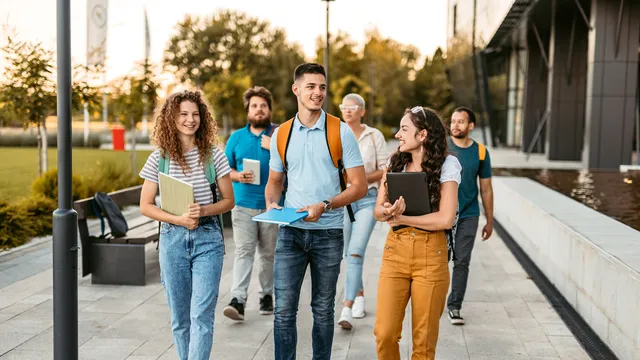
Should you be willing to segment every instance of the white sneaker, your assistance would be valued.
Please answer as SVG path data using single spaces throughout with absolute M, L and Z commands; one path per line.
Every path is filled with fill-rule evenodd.
M 352 314 L 353 318 L 363 318 L 365 315 L 365 300 L 364 296 L 356 296 L 354 303 L 352 307 Z
M 338 324 L 340 325 L 342 329 L 349 330 L 351 330 L 353 326 L 352 325 L 352 309 L 348 308 L 349 307 L 344 307 L 341 314 Z

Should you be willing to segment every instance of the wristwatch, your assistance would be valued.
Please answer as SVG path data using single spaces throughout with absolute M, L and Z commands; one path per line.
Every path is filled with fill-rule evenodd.
M 327 200 L 323 200 L 324 206 L 324 211 L 325 213 L 331 210 L 332 210 L 332 205 L 331 201 Z

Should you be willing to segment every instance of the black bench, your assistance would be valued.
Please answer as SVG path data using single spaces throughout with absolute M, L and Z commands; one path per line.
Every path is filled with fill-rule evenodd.
M 146 281 L 145 244 L 158 240 L 158 222 L 141 215 L 137 211 L 134 217 L 124 212 L 129 228 L 127 234 L 123 237 L 106 240 L 98 237 L 99 234 L 90 234 L 87 219 L 95 215 L 92 197 L 74 202 L 74 208 L 78 214 L 78 227 L 82 248 L 82 267 L 83 277 L 92 274 L 92 284 L 139 285 L 145 285 Z M 142 185 L 116 191 L 109 194 L 113 201 L 121 207 L 139 205 Z M 105 218 L 105 233 L 109 232 L 108 223 Z
M 90 234 L 87 219 L 95 216 L 92 197 L 74 202 L 74 208 L 78 215 L 78 227 L 81 243 L 83 277 L 92 274 L 91 284 L 136 285 L 146 285 L 145 245 L 158 240 L 158 222 L 143 216 L 138 211 L 132 216 L 123 210 L 129 229 L 125 237 L 107 240 L 98 238 L 97 234 Z M 133 187 L 109 193 L 113 201 L 121 207 L 130 206 L 139 206 L 140 196 L 142 185 Z M 231 227 L 231 211 L 223 214 L 224 227 Z M 109 232 L 108 223 L 105 218 L 105 233 Z

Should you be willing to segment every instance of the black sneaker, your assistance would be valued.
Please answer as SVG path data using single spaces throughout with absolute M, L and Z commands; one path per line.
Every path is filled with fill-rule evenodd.
M 454 325 L 464 325 L 465 323 L 464 319 L 462 318 L 460 314 L 460 310 L 449 310 L 448 315 L 451 324 Z
M 273 300 L 271 295 L 265 295 L 264 297 L 260 299 L 260 309 L 259 311 L 261 315 L 269 315 L 273 314 L 274 309 L 273 306 Z
M 225 307 L 223 311 L 223 315 L 233 320 L 240 321 L 244 321 L 244 304 L 238 302 L 237 298 L 234 297 L 229 304 L 229 305 Z

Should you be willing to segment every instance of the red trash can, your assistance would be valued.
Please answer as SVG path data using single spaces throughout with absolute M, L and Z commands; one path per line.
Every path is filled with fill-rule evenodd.
M 113 127 L 112 130 L 112 138 L 113 150 L 116 151 L 124 151 L 125 149 L 125 131 L 124 127 Z

